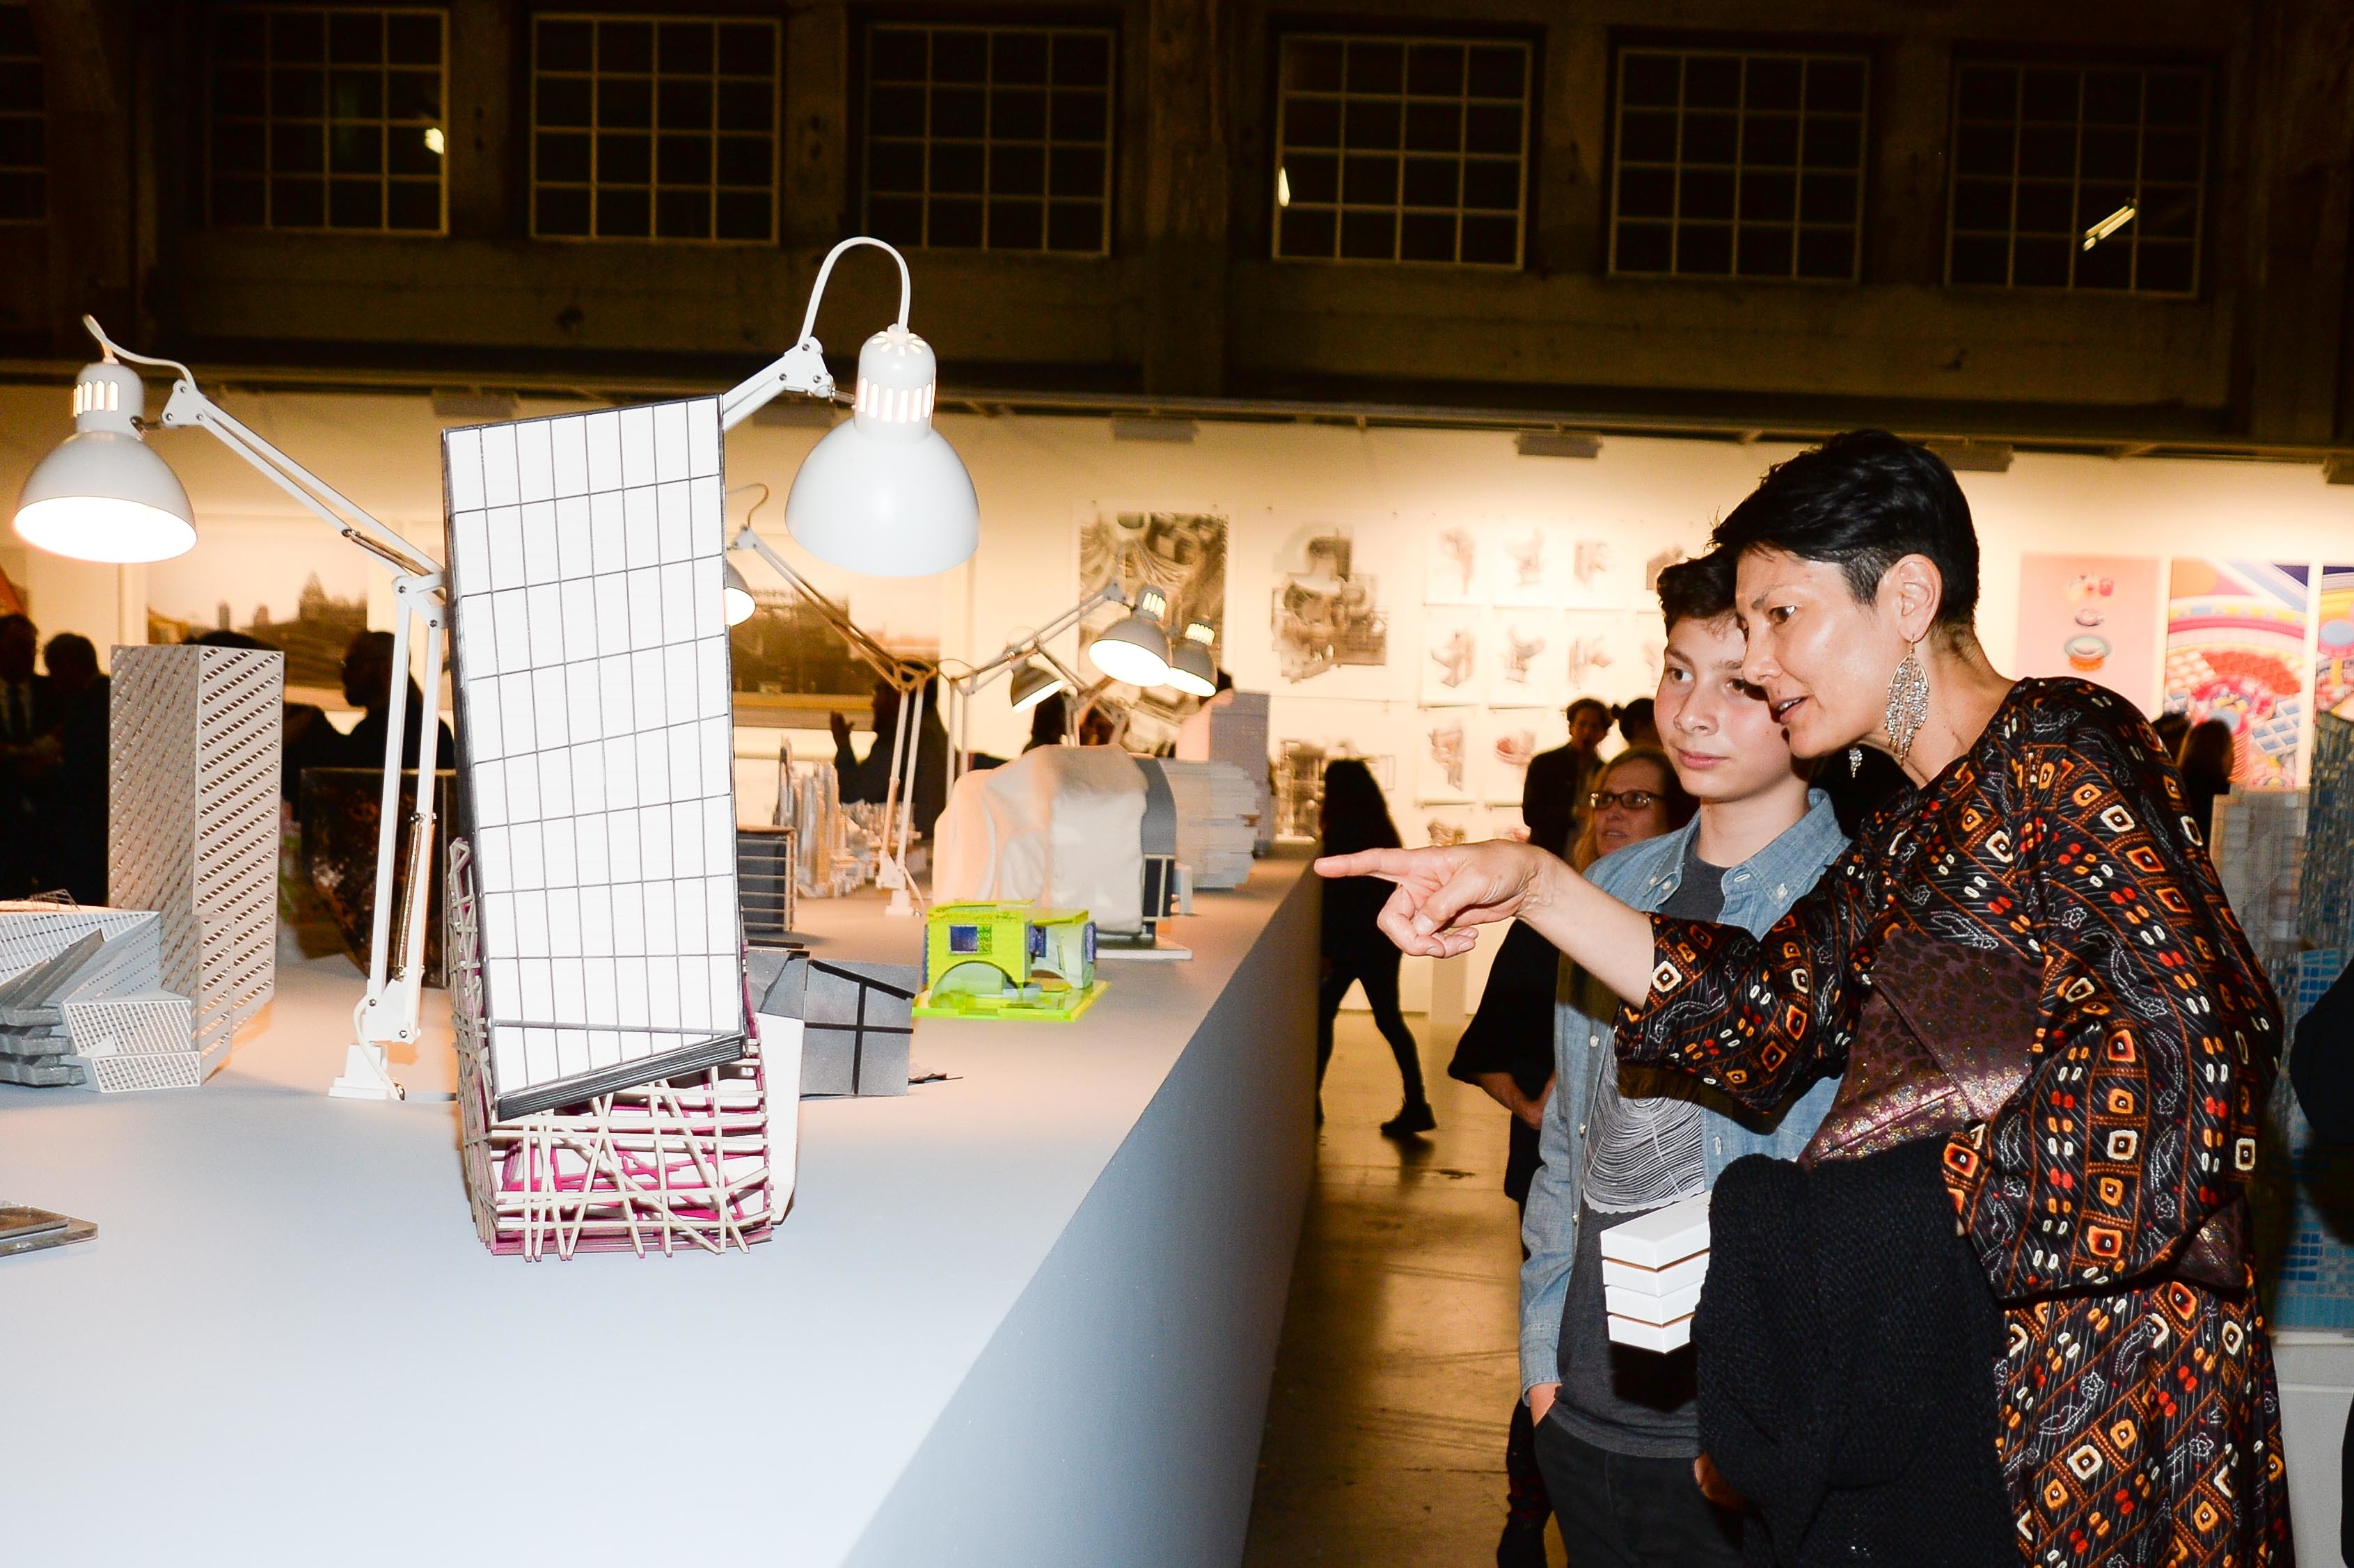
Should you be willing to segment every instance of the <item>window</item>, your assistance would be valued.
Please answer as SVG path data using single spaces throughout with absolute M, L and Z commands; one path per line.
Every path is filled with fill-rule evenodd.
M 38 223 L 46 217 L 46 122 L 42 68 L 27 6 L 16 4 L 0 4 L 0 223 Z
M 2116 290 L 2186 295 L 2197 291 L 2210 79 L 2205 70 L 2180 68 L 2087 67 L 1968 62 L 1956 67 L 1947 277 L 1955 284 Z
M 864 181 L 866 232 L 906 246 L 1105 254 L 1109 249 L 1114 36 L 1108 29 L 1030 26 L 980 27 L 876 25 L 867 34 Z
M 1532 48 L 1522 42 L 1292 35 L 1280 43 L 1275 254 L 1279 257 L 1516 266 L 1522 261 Z
M 1614 272 L 1854 281 L 1859 275 L 1861 194 L 1869 61 L 1860 56 L 1782 52 L 1627 48 L 1618 54 L 1611 266 Z
M 533 233 L 543 238 L 624 238 L 767 243 L 775 238 L 775 164 L 781 36 L 778 22 L 763 18 L 664 18 L 542 15 L 534 20 Z
M 439 232 L 445 228 L 442 118 L 446 16 L 441 10 L 305 6 L 237 6 L 213 14 L 210 83 L 208 213 L 211 223 L 223 228 Z

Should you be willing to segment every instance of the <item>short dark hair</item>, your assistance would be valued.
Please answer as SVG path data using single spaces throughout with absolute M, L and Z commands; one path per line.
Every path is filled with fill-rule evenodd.
M 1581 710 L 1590 708 L 1601 715 L 1606 724 L 1615 721 L 1616 715 L 1610 706 L 1597 698 L 1590 696 L 1580 696 L 1570 703 L 1565 710 L 1565 717 L 1573 723 Z
M 1750 549 L 1775 549 L 1799 558 L 1839 565 L 1858 601 L 1870 601 L 1889 568 L 1906 555 L 1922 555 L 1937 567 L 1944 583 L 1936 623 L 1964 629 L 1972 623 L 1978 594 L 1979 548 L 1967 500 L 1948 466 L 1932 451 L 1882 430 L 1864 429 L 1842 433 L 1770 469 L 1756 489 L 1715 526 L 1711 545 L 1736 556 Z
M 69 666 L 91 673 L 98 672 L 98 660 L 94 645 L 86 636 L 69 631 L 53 636 L 45 646 L 44 660 L 51 674 L 61 673 L 61 666 Z
M 1658 575 L 1657 585 L 1666 630 L 1671 631 L 1677 623 L 1687 619 L 1711 622 L 1734 613 L 1736 553 L 1720 548 L 1702 556 L 1664 567 Z

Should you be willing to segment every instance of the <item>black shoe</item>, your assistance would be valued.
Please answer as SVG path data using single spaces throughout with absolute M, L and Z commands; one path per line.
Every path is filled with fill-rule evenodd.
M 1498 1545 L 1496 1554 L 1497 1568 L 1548 1568 L 1543 1524 L 1540 1521 L 1533 1525 L 1509 1519 Z
M 1426 1101 L 1409 1103 L 1395 1117 L 1381 1125 L 1379 1130 L 1385 1137 L 1396 1138 L 1421 1134 L 1436 1129 L 1435 1116 Z

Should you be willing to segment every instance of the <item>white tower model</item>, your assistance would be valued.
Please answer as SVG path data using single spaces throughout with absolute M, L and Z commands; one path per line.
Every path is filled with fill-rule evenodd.
M 117 647 L 112 659 L 109 897 L 116 907 L 158 911 L 162 928 L 162 984 L 194 999 L 196 1044 L 207 1075 L 226 1057 L 235 1030 L 269 1001 L 274 991 L 277 866 L 284 656 L 280 652 L 197 646 Z

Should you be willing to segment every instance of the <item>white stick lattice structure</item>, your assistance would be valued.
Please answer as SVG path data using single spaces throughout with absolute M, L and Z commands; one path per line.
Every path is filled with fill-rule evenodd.
M 185 646 L 117 648 L 114 657 L 111 729 L 110 895 L 120 907 L 156 910 L 162 920 L 162 985 L 195 999 L 196 1044 L 207 1074 L 225 1058 L 237 1028 L 273 995 L 283 655 L 275 652 Z
M 464 1175 L 479 1235 L 493 1253 L 533 1258 L 601 1251 L 723 1253 L 767 1239 L 774 1214 L 767 1086 L 757 1037 L 737 1061 L 595 1097 L 586 1104 L 497 1120 L 484 1021 L 479 921 L 468 842 L 454 837 L 450 843 L 445 948 L 457 1040 Z

